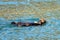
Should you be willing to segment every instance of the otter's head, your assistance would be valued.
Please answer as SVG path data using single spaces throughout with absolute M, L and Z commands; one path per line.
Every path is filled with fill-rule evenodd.
M 41 25 L 45 23 L 46 21 L 46 20 L 42 18 L 43 19 L 40 19 L 38 23 Z

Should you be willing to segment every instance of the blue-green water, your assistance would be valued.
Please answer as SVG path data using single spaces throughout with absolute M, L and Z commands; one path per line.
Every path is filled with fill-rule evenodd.
M 37 27 L 33 26 L 25 27 L 21 27 L 13 26 L 9 24 L 7 25 L 8 24 L 0 25 L 0 40 L 41 40 L 39 39 L 44 40 L 58 40 L 59 39 L 60 40 L 60 20 L 58 20 L 54 18 L 53 18 L 49 20 L 45 20 L 47 21 L 46 25 L 42 26 L 35 26 Z M 28 21 L 29 21 L 29 20 L 28 19 Z M 31 19 L 31 21 L 32 21 L 32 20 Z
M 60 40 L 60 9 L 59 9 L 60 7 L 56 9 L 55 11 L 51 11 L 49 12 L 50 11 L 46 12 L 44 14 L 42 14 L 43 16 L 42 17 L 48 22 L 44 25 L 43 26 L 29 26 L 29 27 L 22 27 L 22 26 L 21 27 L 18 27 L 18 26 L 14 26 L 10 24 L 12 21 L 15 21 L 15 22 L 22 21 L 22 22 L 33 22 L 33 21 L 37 21 L 42 18 L 41 17 L 38 17 L 38 18 L 31 18 L 34 17 L 33 14 L 30 17 L 25 17 L 25 18 L 23 16 L 22 19 L 19 19 L 17 18 L 16 20 L 7 20 L 5 18 L 0 17 L 0 40 Z M 0 4 L 4 4 L 4 3 L 0 3 Z M 57 2 L 58 3 L 59 1 Z M 26 19 L 26 18 L 28 18 Z M 8 2 L 9 3 L 9 2 Z M 6 3 L 5 3 L 6 4 Z M 52 9 L 51 9 L 52 10 Z M 43 12 L 43 11 L 42 12 Z

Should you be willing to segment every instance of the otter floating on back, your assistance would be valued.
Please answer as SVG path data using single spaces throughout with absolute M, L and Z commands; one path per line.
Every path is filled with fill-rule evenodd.
M 20 22 L 15 23 L 17 22 L 11 22 L 12 25 L 23 26 L 35 26 L 42 25 L 46 23 L 46 20 L 44 19 L 42 19 L 38 21 L 34 21 L 33 23 L 25 22 L 26 23 Z

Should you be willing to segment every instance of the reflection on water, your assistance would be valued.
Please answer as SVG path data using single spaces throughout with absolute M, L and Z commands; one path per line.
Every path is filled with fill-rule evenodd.
M 33 3 L 31 2 L 31 5 L 30 6 L 29 5 L 25 7 L 26 8 L 26 10 L 24 9 L 24 11 L 23 11 L 23 9 L 20 10 L 19 7 L 23 8 L 21 6 L 18 6 L 18 7 L 16 6 L 19 9 L 18 11 L 17 10 L 15 11 L 15 9 L 13 7 L 15 6 L 11 6 L 12 8 L 11 9 L 9 9 L 9 12 L 7 12 L 5 9 L 4 11 L 1 10 L 0 12 L 0 15 L 2 15 L 2 16 L 0 16 L 0 40 L 60 40 L 60 5 L 57 5 L 53 2 L 50 3 L 49 1 L 48 4 L 46 3 L 45 6 L 43 6 L 44 5 L 44 3 L 41 4 L 41 3 L 40 4 L 39 3 L 36 3 L 35 2 Z M 19 21 L 22 21 L 22 22 L 33 22 L 33 21 L 38 21 L 39 19 L 44 18 L 46 19 L 47 22 L 46 25 L 43 25 L 43 26 L 36 26 L 36 27 L 35 26 L 29 26 L 29 27 L 17 27 L 17 26 L 14 26 L 10 24 L 12 21 L 19 22 Z M 9 18 L 12 18 L 13 19 L 7 20 L 8 18 L 5 14 L 9 13 L 9 15 L 8 14 Z M 25 14 L 22 14 L 22 13 L 27 12 Z M 15 14 L 16 12 L 17 11 L 18 14 Z M 22 6 L 24 6 L 23 4 Z M 41 5 L 40 7 L 39 5 Z M 49 5 L 48 7 L 47 5 Z M 11 10 L 13 10 L 12 12 Z M 4 12 L 6 13 L 4 14 Z M 5 15 L 4 17 L 3 15 Z M 32 7 L 29 7 L 32 6 Z M 13 14 L 13 13 L 15 13 Z M 14 18 L 16 18 L 14 19 Z M 54 4 L 54 5 L 53 4 Z M 1 6 L 0 6 L 1 7 Z M 13 8 L 13 9 L 12 8 Z M 32 11 L 31 11 L 32 10 Z M 37 11 L 38 10 L 38 11 Z M 10 13 L 9 12 L 10 12 Z M 2 14 L 1 14 L 2 13 Z M 12 17 L 11 16 L 12 16 Z

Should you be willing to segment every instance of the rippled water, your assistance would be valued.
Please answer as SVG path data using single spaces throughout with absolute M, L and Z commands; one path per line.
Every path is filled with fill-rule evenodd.
M 28 11 L 30 12 L 30 11 L 27 9 L 26 10 L 28 10 L 27 13 L 24 14 L 24 16 L 22 16 L 21 18 L 19 17 L 19 18 L 18 17 L 14 20 L 11 19 L 11 20 L 6 20 L 5 18 L 2 17 L 0 17 L 0 40 L 60 40 L 60 6 L 57 7 L 58 8 L 52 9 L 52 6 L 51 9 L 47 9 L 48 8 L 44 9 L 45 10 L 37 11 L 37 10 L 40 10 L 38 9 L 39 7 L 36 7 L 34 11 L 37 11 L 34 15 L 33 12 L 31 12 L 32 14 L 28 14 Z M 45 25 L 42 26 L 17 27 L 17 26 L 14 26 L 10 24 L 12 21 L 18 22 L 18 21 L 22 21 L 22 22 L 33 22 L 33 21 L 37 21 L 43 17 L 47 22 Z M 34 3 L 33 5 L 35 5 Z M 34 7 L 34 6 L 31 6 Z M 1 14 L 1 12 L 0 13 Z M 14 16 L 12 18 L 14 17 Z M 47 4 L 46 5 L 47 5 Z M 53 4 L 52 4 L 53 5 Z M 47 6 L 48 7 L 48 6 Z M 25 10 L 24 10 L 25 11 Z M 21 16 L 21 15 L 20 16 Z M 28 16 L 27 16 L 28 15 Z

